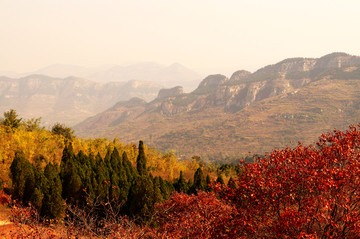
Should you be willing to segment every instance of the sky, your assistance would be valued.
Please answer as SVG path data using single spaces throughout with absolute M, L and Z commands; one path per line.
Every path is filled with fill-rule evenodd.
M 112 64 L 124 64 L 147 61 L 168 65 L 177 62 L 204 75 L 219 73 L 230 76 L 235 71 L 244 69 L 252 72 L 269 64 L 274 64 L 289 57 L 319 57 L 334 52 L 344 52 L 354 55 L 360 55 L 360 1 L 355 0 L 249 0 L 92 0 L 0 0 L 0 71 L 29 72 L 53 64 L 69 64 L 90 67 Z

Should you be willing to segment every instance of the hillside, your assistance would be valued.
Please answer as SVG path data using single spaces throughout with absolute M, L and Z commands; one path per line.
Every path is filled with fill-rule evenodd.
M 295 58 L 287 59 L 276 64 L 267 66 L 253 73 L 242 71 L 235 72 L 230 79 L 222 75 L 215 75 L 209 76 L 202 81 L 196 90 L 188 94 L 183 93 L 181 87 L 160 91 L 157 99 L 149 103 L 142 102 L 133 99 L 128 102 L 121 102 L 108 110 L 86 120 L 75 127 L 76 133 L 81 136 L 88 137 L 116 137 L 126 142 L 134 142 L 141 138 L 150 145 L 162 150 L 168 150 L 173 149 L 179 153 L 189 156 L 198 155 L 204 157 L 221 159 L 228 156 L 243 155 L 249 152 L 256 153 L 263 153 L 277 147 L 283 147 L 299 142 L 310 143 L 316 140 L 319 134 L 334 128 L 343 129 L 346 125 L 358 123 L 360 116 L 360 96 L 359 92 L 360 82 L 360 57 L 350 55 L 343 53 L 333 53 L 317 59 L 303 58 Z M 135 101 L 140 104 L 128 104 Z
M 5 77 L 0 77 L 0 111 L 4 112 L 12 108 L 14 109 L 24 117 L 29 118 L 42 116 L 42 120 L 46 125 L 51 125 L 55 122 L 61 122 L 70 125 L 76 124 L 90 116 L 96 114 L 113 105 L 120 100 L 126 100 L 132 97 L 140 97 L 146 100 L 155 99 L 157 92 L 163 87 L 155 83 L 142 81 L 116 82 L 100 83 L 85 79 L 74 77 L 60 78 L 56 78 L 43 75 L 31 75 L 25 77 L 16 79 Z

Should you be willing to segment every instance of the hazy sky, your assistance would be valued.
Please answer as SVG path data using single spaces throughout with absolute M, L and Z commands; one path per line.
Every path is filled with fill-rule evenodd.
M 340 51 L 355 55 L 360 55 L 360 0 L 354 0 L 237 0 L 131 0 L 127 1 L 121 0 L 0 0 L 0 71 L 28 72 L 52 64 L 58 63 L 85 66 L 95 66 L 107 64 L 121 64 L 129 62 L 152 61 L 167 65 L 178 62 L 203 74 L 222 73 L 228 75 L 237 70 L 244 69 L 253 71 L 268 64 L 272 64 L 289 57 L 318 57 L 336 51 Z

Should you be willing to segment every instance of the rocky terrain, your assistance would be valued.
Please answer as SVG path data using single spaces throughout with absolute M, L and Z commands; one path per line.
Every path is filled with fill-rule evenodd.
M 127 102 L 121 102 L 106 111 L 86 120 L 75 127 L 77 134 L 81 136 L 104 137 L 117 137 L 126 142 L 142 139 L 159 149 L 166 150 L 173 149 L 184 155 L 197 154 L 206 157 L 226 157 L 243 154 L 249 151 L 256 153 L 262 153 L 275 147 L 282 147 L 292 142 L 313 140 L 321 133 L 334 128 L 342 128 L 350 124 L 357 123 L 360 115 L 359 110 L 360 95 L 358 91 L 360 87 L 360 57 L 341 53 L 333 53 L 316 59 L 310 58 L 295 58 L 287 59 L 276 64 L 267 66 L 253 73 L 242 70 L 236 72 L 229 78 L 222 75 L 212 75 L 205 78 L 192 93 L 183 93 L 183 89 L 179 87 L 160 91 L 156 99 L 148 103 L 135 98 Z

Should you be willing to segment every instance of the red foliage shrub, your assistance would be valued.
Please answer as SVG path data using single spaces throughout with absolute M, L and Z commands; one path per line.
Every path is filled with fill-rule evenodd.
M 358 127 L 352 126 L 347 132 L 336 131 L 322 135 L 316 145 L 305 146 L 301 144 L 294 148 L 288 148 L 281 150 L 276 150 L 262 158 L 258 158 L 254 164 L 242 164 L 242 169 L 235 181 L 235 186 L 229 187 L 218 184 L 214 187 L 217 197 L 212 193 L 201 193 L 197 196 L 181 194 L 174 194 L 167 203 L 158 206 L 159 214 L 157 236 L 165 238 L 298 238 L 360 238 L 360 133 Z
M 7 194 L 2 190 L 0 190 L 0 204 L 8 204 L 11 200 L 11 196 Z
M 157 207 L 159 214 L 157 220 L 160 226 L 156 231 L 157 236 L 161 238 L 226 238 L 236 234 L 232 220 L 239 215 L 238 214 L 235 208 L 225 203 L 216 197 L 214 193 L 198 192 L 198 196 L 179 193 L 172 195 L 169 201 Z
M 304 146 L 300 144 L 294 149 L 288 148 L 281 150 L 276 150 L 262 159 L 258 159 L 255 164 L 245 164 L 242 171 L 236 180 L 236 188 L 222 188 L 219 192 L 226 200 L 236 207 L 241 214 L 235 219 L 241 234 L 250 237 L 265 237 L 278 238 L 283 237 L 298 238 L 308 236 L 318 238 L 360 238 L 360 155 L 359 151 L 360 135 L 359 129 L 353 126 L 347 132 L 341 132 L 336 130 L 326 135 L 322 135 L 316 145 Z

